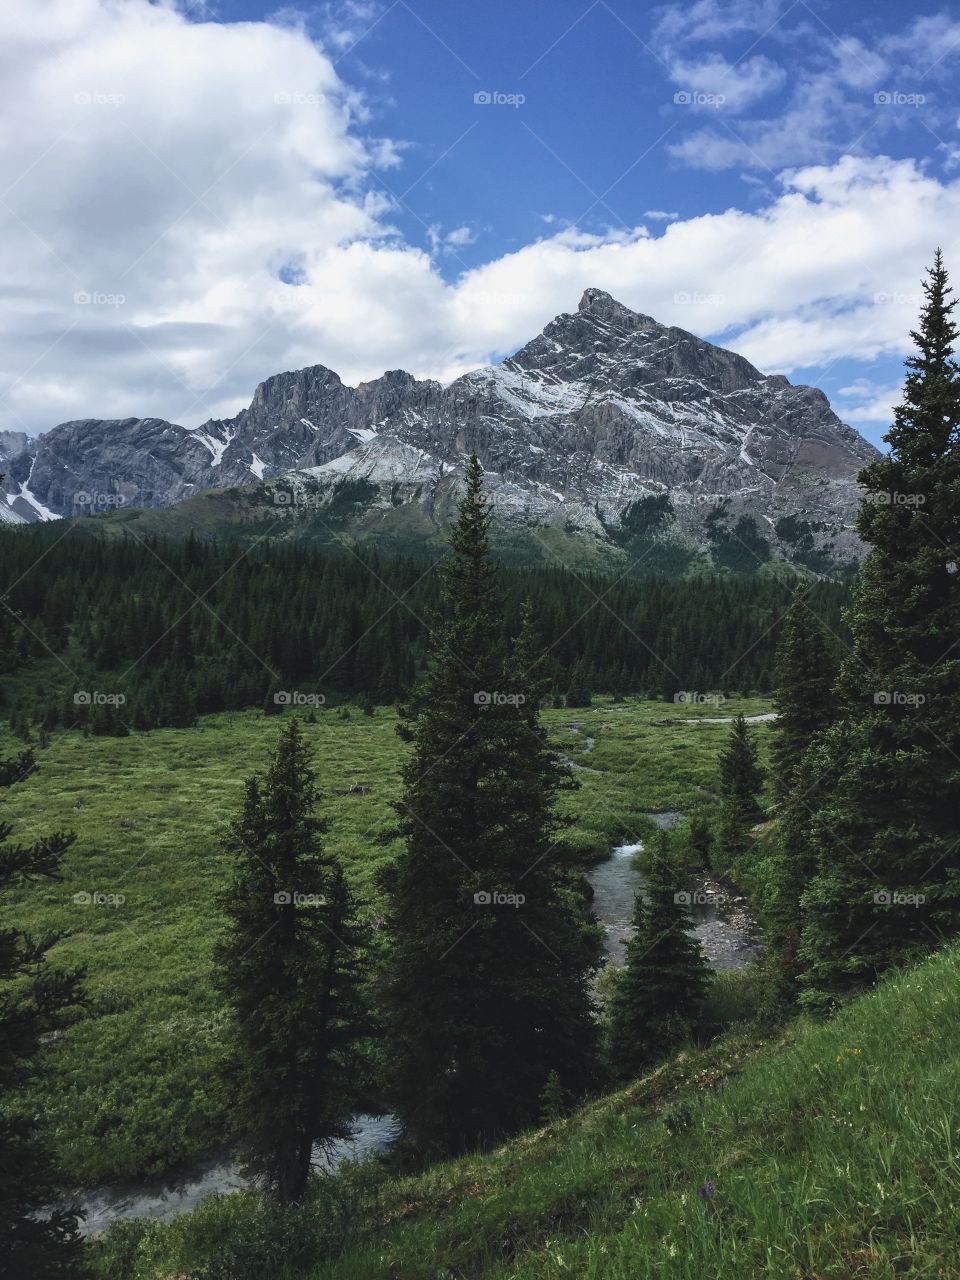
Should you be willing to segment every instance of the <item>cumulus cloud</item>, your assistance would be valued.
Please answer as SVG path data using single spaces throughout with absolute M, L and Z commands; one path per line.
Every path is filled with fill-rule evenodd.
M 642 226 L 597 234 L 550 225 L 544 237 L 451 279 L 442 274 L 473 234 L 466 226 L 435 230 L 431 253 L 407 243 L 392 224 L 393 207 L 374 177 L 379 166 L 398 164 L 398 143 L 369 137 L 365 104 L 299 23 L 192 23 L 173 8 L 140 0 L 53 0 L 42 6 L 9 0 L 0 12 L 0 105 L 6 125 L 0 136 L 6 189 L 0 200 L 0 268 L 7 283 L 0 350 L 0 411 L 3 427 L 39 431 L 71 417 L 157 415 L 190 425 L 242 408 L 259 380 L 278 371 L 323 362 L 352 383 L 398 367 L 444 380 L 517 348 L 560 311 L 573 310 L 584 287 L 600 286 L 638 310 L 733 346 L 767 371 L 792 371 L 822 361 L 900 353 L 908 347 L 920 277 L 938 242 L 952 262 L 960 261 L 960 181 L 939 180 L 908 161 L 853 159 L 786 172 L 764 206 L 683 219 L 665 213 L 655 236 Z
M 362 104 L 303 30 L 286 22 L 224 24 L 189 21 L 173 8 L 140 0 L 68 0 L 38 5 L 11 0 L 0 9 L 0 103 L 5 124 L 0 140 L 6 184 L 0 208 L 0 261 L 9 292 L 4 313 L 3 397 L 8 415 L 40 428 L 67 414 L 114 412 L 156 411 L 168 396 L 181 414 L 207 416 L 235 400 L 237 369 L 258 344 L 265 358 L 281 360 L 285 345 L 277 323 L 291 308 L 277 274 L 293 261 L 314 281 L 324 256 L 359 242 L 389 243 L 388 205 L 364 184 L 372 168 L 397 159 L 389 143 L 365 138 Z M 321 283 L 312 290 L 314 306 L 323 307 Z
M 767 371 L 791 371 L 844 357 L 866 359 L 907 351 L 919 307 L 920 280 L 939 241 L 949 261 L 960 261 L 960 182 L 944 183 L 924 174 L 913 162 L 848 157 L 836 165 L 802 169 L 783 175 L 781 196 L 755 214 L 736 210 L 672 222 L 660 236 L 589 237 L 564 232 L 468 273 L 455 290 L 462 299 L 477 290 L 487 297 L 513 295 L 517 314 L 527 327 L 543 312 L 569 308 L 578 290 L 592 284 L 606 289 L 632 307 L 703 335 L 719 337 Z

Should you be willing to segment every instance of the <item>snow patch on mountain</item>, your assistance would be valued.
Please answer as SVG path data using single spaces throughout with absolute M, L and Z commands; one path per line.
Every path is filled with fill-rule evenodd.
M 51 521 L 61 518 L 59 514 L 51 510 L 46 506 L 35 496 L 30 487 L 30 483 L 36 463 L 36 457 L 34 457 L 29 473 L 21 485 L 19 497 L 30 505 L 42 521 Z
M 211 454 L 210 467 L 219 467 L 223 459 L 223 455 L 236 436 L 235 430 L 227 428 L 224 438 L 211 435 L 200 428 L 188 428 L 193 438 L 199 441 Z

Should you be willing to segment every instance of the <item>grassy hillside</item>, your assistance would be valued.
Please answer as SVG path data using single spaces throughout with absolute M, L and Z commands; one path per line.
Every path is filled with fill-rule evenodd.
M 266 538 L 331 549 L 357 545 L 389 554 L 432 560 L 445 551 L 457 493 L 449 488 L 425 503 L 411 486 L 393 486 L 392 491 L 363 479 L 343 479 L 330 485 L 298 472 L 295 487 L 283 476 L 262 483 L 206 490 L 164 509 L 128 507 L 79 518 L 71 523 L 90 535 L 177 538 L 192 536 L 251 544 Z M 491 544 L 500 561 L 509 566 L 559 565 L 580 571 L 659 574 L 676 579 L 690 574 L 722 571 L 748 577 L 755 575 L 806 576 L 811 572 L 846 578 L 856 565 L 837 558 L 831 543 L 819 552 L 813 546 L 814 527 L 795 518 L 785 523 L 783 543 L 766 539 L 750 516 L 732 531 L 720 520 L 708 545 L 693 543 L 672 519 L 650 521 L 644 514 L 653 499 L 644 499 L 626 510 L 623 520 L 610 524 L 601 517 L 592 531 L 560 518 L 546 524 L 516 518 L 493 518 Z
M 229 1130 L 229 1103 L 216 1080 L 222 1052 L 221 1010 L 211 982 L 211 947 L 219 921 L 216 899 L 229 873 L 217 839 L 239 803 L 243 778 L 265 765 L 279 729 L 279 719 L 251 712 L 203 718 L 194 729 L 153 731 L 124 738 L 83 737 L 78 731 L 53 734 L 49 748 L 38 752 L 39 772 L 3 797 L 5 817 L 15 822 L 14 838 L 25 842 L 53 829 L 75 830 L 79 839 L 64 862 L 62 883 L 27 886 L 16 903 L 18 917 L 30 931 L 63 930 L 70 935 L 53 953 L 58 963 L 87 965 L 89 1003 L 51 1050 L 49 1076 L 37 1103 L 54 1131 L 65 1173 L 79 1185 L 161 1171 L 220 1145 Z M 590 767 L 576 772 L 582 789 L 563 800 L 576 823 L 564 836 L 565 856 L 579 862 L 602 858 L 613 843 L 637 839 L 648 825 L 648 812 L 710 805 L 719 751 L 729 726 L 703 722 L 716 708 L 632 701 L 601 704 L 589 711 L 546 711 L 545 721 L 552 738 L 571 758 Z M 394 850 L 378 837 L 393 824 L 390 801 L 396 797 L 403 746 L 395 733 L 396 713 L 382 707 L 369 717 L 352 708 L 347 720 L 330 707 L 303 728 L 313 747 L 329 825 L 328 846 L 340 856 L 371 921 L 376 914 L 375 873 Z M 729 701 L 719 714 L 767 710 L 764 703 Z M 102 905 L 73 901 L 76 894 L 113 896 Z M 0 733 L 0 754 L 11 753 L 23 745 Z M 592 753 L 582 754 L 588 736 L 596 740 Z
M 240 544 L 253 544 L 265 538 L 294 541 L 316 548 L 337 549 L 352 545 L 431 562 L 446 551 L 452 505 L 448 498 L 437 511 L 414 501 L 388 505 L 376 501 L 378 488 L 363 481 L 344 483 L 331 489 L 301 481 L 311 501 L 290 504 L 275 499 L 277 489 L 286 497 L 283 482 L 208 490 L 163 509 L 130 507 L 78 519 L 73 522 L 84 533 L 112 538 L 130 534 L 141 537 L 225 539 Z M 659 572 L 679 577 L 696 563 L 704 571 L 711 567 L 708 558 L 673 540 L 665 540 L 663 547 L 627 548 L 611 537 L 559 523 L 526 527 L 509 522 L 494 521 L 490 536 L 497 557 L 508 566 L 559 565 L 582 571 L 628 573 L 636 560 L 646 573 Z M 750 573 L 758 566 L 753 561 L 746 569 Z
M 101 1275 L 154 1280 L 187 1274 L 211 1280 L 245 1280 L 268 1272 L 274 1280 L 373 1280 L 394 1276 L 409 1280 L 642 1280 L 647 1277 L 669 1280 L 833 1280 L 956 1277 L 960 1270 L 960 948 L 956 946 L 911 971 L 893 976 L 827 1024 L 798 1021 L 772 1040 L 744 1031 L 698 1054 L 685 1053 L 629 1087 L 489 1154 L 433 1167 L 419 1177 L 397 1178 L 374 1168 L 343 1179 L 337 1202 L 345 1212 L 346 1246 L 340 1257 L 321 1257 L 332 1233 L 330 1192 L 283 1224 L 258 1211 L 253 1196 L 217 1200 L 167 1226 L 127 1226 L 97 1247 Z

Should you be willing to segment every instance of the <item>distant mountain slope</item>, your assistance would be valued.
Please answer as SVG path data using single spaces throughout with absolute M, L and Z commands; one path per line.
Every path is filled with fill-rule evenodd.
M 258 387 L 250 406 L 235 417 L 190 429 L 157 419 L 84 420 L 65 423 L 9 454 L 8 509 L 26 519 L 97 513 L 120 507 L 164 508 L 210 489 L 252 485 L 297 472 L 279 488 L 294 503 L 307 499 L 320 510 L 322 492 L 360 484 L 365 498 L 353 521 L 358 532 L 430 537 L 442 530 L 452 506 L 451 491 L 468 454 L 475 449 L 488 473 L 499 522 L 508 532 L 560 528 L 629 554 L 661 555 L 664 542 L 692 553 L 772 555 L 824 564 L 854 558 L 862 551 L 851 525 L 857 501 L 856 473 L 877 451 L 833 413 L 823 392 L 760 373 L 740 356 L 630 310 L 599 289 L 587 289 L 576 313 L 562 314 L 509 360 L 459 377 L 447 387 L 397 371 L 351 388 L 323 365 L 274 376 Z

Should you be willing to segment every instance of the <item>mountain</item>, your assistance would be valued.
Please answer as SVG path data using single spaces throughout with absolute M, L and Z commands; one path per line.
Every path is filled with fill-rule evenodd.
M 586 290 L 575 313 L 561 314 L 516 354 L 501 363 L 466 374 L 445 387 L 398 370 L 351 388 L 323 365 L 277 375 L 258 386 L 250 407 L 232 418 L 189 429 L 159 419 L 81 420 L 62 423 L 32 443 L 9 439 L 7 510 L 25 520 L 106 512 L 181 506 L 172 524 L 203 525 L 211 511 L 226 525 L 255 518 L 302 530 L 305 513 L 323 525 L 325 511 L 343 524 L 358 537 L 438 538 L 453 507 L 457 479 L 470 452 L 475 449 L 488 473 L 500 536 L 545 540 L 575 537 L 612 556 L 647 559 L 652 567 L 676 566 L 706 550 L 729 566 L 777 557 L 823 567 L 856 558 L 862 550 L 852 527 L 858 493 L 855 473 L 878 452 L 837 418 L 821 391 L 761 373 L 736 354 L 630 310 L 599 289 Z M 242 492 L 205 499 L 196 495 L 240 486 Z

